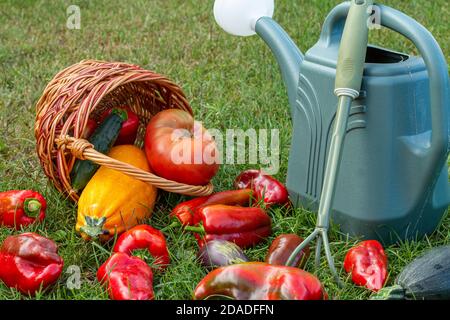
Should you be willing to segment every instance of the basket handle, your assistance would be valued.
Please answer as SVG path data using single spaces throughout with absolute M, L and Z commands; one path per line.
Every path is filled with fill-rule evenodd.
M 56 142 L 58 149 L 68 149 L 77 158 L 81 160 L 89 160 L 99 165 L 112 169 L 117 170 L 129 176 L 137 179 L 169 192 L 178 193 L 191 196 L 203 196 L 210 195 L 213 191 L 213 185 L 210 183 L 204 186 L 197 186 L 185 184 L 162 178 L 149 172 L 143 170 L 109 157 L 95 150 L 93 145 L 84 139 L 79 139 L 68 136 L 57 138 Z

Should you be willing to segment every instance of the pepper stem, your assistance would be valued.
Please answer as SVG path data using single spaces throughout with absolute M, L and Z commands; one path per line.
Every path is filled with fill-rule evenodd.
M 96 238 L 101 235 L 106 235 L 110 233 L 108 231 L 103 229 L 103 227 L 106 221 L 106 217 L 103 217 L 99 219 L 93 218 L 86 216 L 85 218 L 86 226 L 80 228 L 80 231 L 84 233 L 90 237 L 91 238 Z
M 39 200 L 38 200 L 34 198 L 28 198 L 24 200 L 24 210 L 26 214 L 27 215 L 32 218 L 36 218 L 39 215 L 42 205 Z
M 180 227 L 181 225 L 182 224 L 178 221 L 176 220 L 175 219 L 172 223 L 161 229 L 159 230 L 164 233 L 165 232 L 176 227 Z
M 200 234 L 206 234 L 206 232 L 203 226 L 201 225 L 197 225 L 199 226 L 185 226 L 184 230 L 194 232 Z
M 114 108 L 111 112 L 116 114 L 121 118 L 122 118 L 123 123 L 124 122 L 128 120 L 128 114 L 126 110 L 118 108 Z

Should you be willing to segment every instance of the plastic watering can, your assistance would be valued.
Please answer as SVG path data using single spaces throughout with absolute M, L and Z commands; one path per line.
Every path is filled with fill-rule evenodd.
M 400 241 L 416 239 L 434 231 L 448 208 L 450 197 L 447 162 L 449 151 L 449 92 L 448 69 L 445 58 L 438 44 L 429 31 L 415 20 L 400 12 L 387 6 L 377 5 L 381 19 L 381 25 L 406 37 L 416 46 L 421 56 L 417 57 L 374 46 L 368 47 L 360 96 L 352 103 L 337 181 L 332 213 L 333 222 L 339 225 L 342 232 L 361 238 L 381 240 L 386 245 Z M 288 93 L 293 125 L 292 141 L 288 165 L 287 186 L 294 205 L 317 211 L 324 178 L 324 172 L 336 110 L 337 97 L 333 94 L 339 46 L 350 4 L 346 2 L 335 7 L 325 20 L 319 41 L 303 55 L 283 29 L 271 18 L 274 9 L 273 0 L 216 0 L 214 11 L 217 21 L 226 31 L 238 35 L 250 35 L 256 33 L 268 44 L 279 64 Z

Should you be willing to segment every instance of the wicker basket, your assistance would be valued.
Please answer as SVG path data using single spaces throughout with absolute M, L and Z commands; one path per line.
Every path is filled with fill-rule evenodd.
M 165 77 L 137 66 L 123 63 L 84 60 L 58 73 L 47 86 L 36 107 L 35 135 L 37 143 L 37 151 L 40 161 L 45 173 L 54 184 L 58 190 L 68 195 L 72 200 L 77 201 L 79 196 L 71 187 L 70 172 L 77 158 L 90 160 L 100 165 L 117 170 L 167 191 L 188 195 L 196 196 L 209 195 L 213 189 L 211 184 L 204 186 L 194 186 L 167 180 L 111 158 L 96 151 L 88 141 L 80 138 L 89 118 L 97 119 L 106 109 L 127 104 L 140 117 L 140 126 L 135 144 L 142 148 L 146 125 L 152 116 L 164 109 L 177 108 L 193 113 L 182 90 L 175 84 Z

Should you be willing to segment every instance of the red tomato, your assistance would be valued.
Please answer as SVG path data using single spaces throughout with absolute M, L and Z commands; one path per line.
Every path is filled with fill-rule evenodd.
M 205 185 L 213 178 L 219 169 L 218 159 L 218 151 L 214 139 L 200 123 L 195 121 L 191 115 L 187 112 L 179 109 L 168 109 L 160 112 L 152 118 L 147 127 L 145 138 L 145 151 L 150 165 L 153 171 L 161 177 L 178 182 L 194 185 Z

